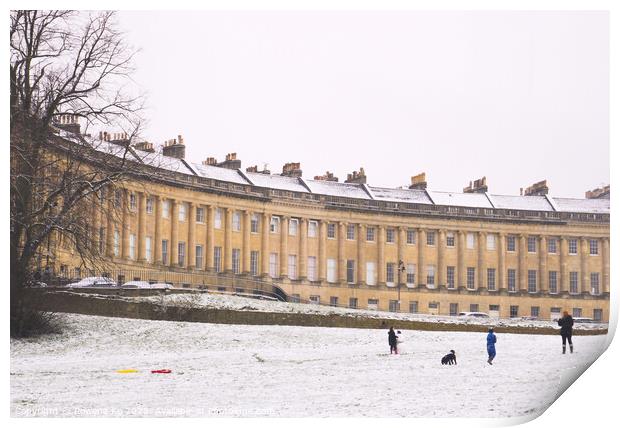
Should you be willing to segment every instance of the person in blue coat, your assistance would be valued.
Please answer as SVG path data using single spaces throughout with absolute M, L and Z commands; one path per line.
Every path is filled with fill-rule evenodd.
M 495 344 L 497 340 L 496 336 L 495 336 L 493 328 L 489 328 L 487 338 L 487 349 L 488 355 L 489 357 L 487 362 L 492 366 L 492 362 L 496 355 Z

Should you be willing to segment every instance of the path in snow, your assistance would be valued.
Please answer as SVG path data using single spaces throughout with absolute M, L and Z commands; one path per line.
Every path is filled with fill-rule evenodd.
M 67 327 L 62 335 L 26 340 L 11 340 L 11 412 L 13 416 L 394 416 L 441 416 L 506 417 L 540 413 L 555 399 L 562 374 L 583 369 L 602 353 L 606 336 L 582 336 L 574 338 L 576 353 L 562 355 L 560 336 L 498 334 L 497 356 L 493 366 L 486 364 L 485 333 L 403 331 L 402 356 L 389 355 L 386 330 L 275 326 L 253 326 L 155 321 L 76 315 L 66 315 Z M 457 350 L 458 366 L 440 366 L 440 358 L 451 349 Z M 150 369 L 172 368 L 173 374 L 151 374 Z M 140 373 L 118 374 L 116 369 L 139 369 Z

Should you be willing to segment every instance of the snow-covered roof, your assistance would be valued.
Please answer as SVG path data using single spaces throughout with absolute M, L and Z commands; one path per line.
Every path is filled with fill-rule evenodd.
M 562 198 L 553 197 L 553 199 L 560 211 L 565 212 L 588 213 L 610 213 L 610 199 L 584 199 Z
M 157 168 L 161 168 L 166 170 L 190 175 L 194 175 L 193 171 L 187 167 L 185 163 L 181 160 L 170 156 L 165 156 L 160 153 L 154 153 L 138 150 L 133 150 L 143 163 Z
M 397 202 L 421 204 L 434 204 L 429 198 L 425 190 L 395 188 L 397 189 L 374 187 L 369 187 L 375 199 L 393 202 Z
M 200 176 L 206 178 L 246 185 L 249 184 L 238 171 L 238 170 L 219 167 L 191 162 L 190 165 L 195 172 Z
M 486 193 L 469 193 L 430 191 L 414 189 L 373 187 L 361 184 L 314 180 L 257 173 L 243 172 L 236 170 L 185 161 L 158 153 L 152 153 L 133 149 L 126 153 L 128 160 L 137 160 L 152 166 L 175 172 L 244 185 L 252 185 L 263 188 L 283 190 L 296 192 L 357 199 L 447 206 L 552 212 L 595 213 L 609 214 L 610 210 L 610 199 L 589 199 L 561 198 L 546 196 L 527 196 L 493 195 Z M 118 156 L 125 156 L 125 148 L 120 145 L 84 137 L 98 151 Z M 73 134 L 60 130 L 59 134 L 62 138 L 77 142 Z
M 484 193 L 469 193 L 445 192 L 430 191 L 428 192 L 435 205 L 483 208 L 493 208 L 493 207 Z
M 492 201 L 494 206 L 499 209 L 527 210 L 532 211 L 553 211 L 553 208 L 545 196 L 515 196 L 493 195 L 489 195 Z
M 246 172 L 245 174 L 252 184 L 258 187 L 270 188 L 274 189 L 291 191 L 296 192 L 308 192 L 307 188 L 301 184 L 299 178 L 267 174 Z
M 304 180 L 307 185 L 310 189 L 312 193 L 330 196 L 335 196 L 370 200 L 370 196 L 366 192 L 360 184 L 343 183 L 320 180 Z

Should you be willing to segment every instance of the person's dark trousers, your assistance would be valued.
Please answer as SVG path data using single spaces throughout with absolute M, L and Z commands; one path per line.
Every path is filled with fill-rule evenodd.
M 562 334 L 562 342 L 563 354 L 565 354 L 566 350 L 566 342 L 568 339 L 569 347 L 570 345 L 570 350 L 571 354 L 573 352 L 572 335 L 568 335 Z

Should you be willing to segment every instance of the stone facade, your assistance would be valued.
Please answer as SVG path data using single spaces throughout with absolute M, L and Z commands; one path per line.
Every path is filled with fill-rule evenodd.
M 93 216 L 96 239 L 102 238 L 101 248 L 110 264 L 117 269 L 186 272 L 217 272 L 276 283 L 292 300 L 313 301 L 323 304 L 448 315 L 464 311 L 483 311 L 502 317 L 535 315 L 546 320 L 565 310 L 586 317 L 608 319 L 610 283 L 609 214 L 523 211 L 443 206 L 420 207 L 414 204 L 396 204 L 259 187 L 166 171 L 153 176 L 150 182 L 127 182 L 124 188 L 109 192 Z M 80 267 L 80 261 L 71 251 L 59 249 L 55 269 Z M 121 213 L 117 216 L 101 214 L 106 207 Z

